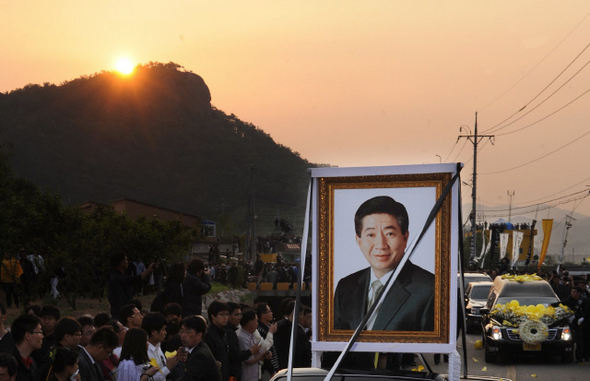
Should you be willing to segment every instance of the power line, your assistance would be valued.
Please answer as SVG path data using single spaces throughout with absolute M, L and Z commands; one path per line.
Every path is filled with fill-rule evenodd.
M 552 199 L 543 201 L 543 202 L 524 206 L 520 206 L 512 207 L 512 210 L 528 209 L 542 205 L 549 204 L 557 202 L 561 202 L 565 199 L 568 200 L 571 198 L 577 199 L 579 195 L 584 195 L 585 198 L 588 193 L 587 189 L 576 192 Z M 492 212 L 507 211 L 510 210 L 505 208 L 500 208 L 496 209 L 492 208 L 490 209 Z
M 498 136 L 503 136 L 511 134 L 522 130 L 532 126 L 552 116 L 570 105 L 585 95 L 589 92 L 590 92 L 590 87 L 589 89 L 571 101 L 566 104 L 555 111 L 540 119 L 530 124 L 520 128 L 506 133 L 496 135 Z
M 566 188 L 548 195 L 543 197 L 531 200 L 523 203 L 527 204 L 531 203 L 535 203 L 539 200 L 542 204 L 543 203 L 548 201 L 542 201 L 550 197 L 551 197 L 561 193 L 579 185 L 586 182 L 590 181 L 590 178 L 587 178 L 583 180 Z M 504 204 L 494 203 L 484 200 L 480 199 L 482 198 L 479 199 L 482 204 L 500 206 L 504 206 Z
M 516 169 L 517 169 L 540 160 L 549 156 L 559 151 L 581 139 L 587 135 L 590 134 L 590 131 L 587 131 L 587 132 L 570 142 L 558 148 L 553 151 L 546 154 L 540 157 L 512 168 L 507 169 L 498 171 L 484 173 L 480 173 L 480 175 L 489 175 L 498 174 L 510 171 Z
M 481 110 L 485 109 L 494 103 L 501 98 L 521 82 L 531 73 L 564 42 L 590 15 L 589 11 L 582 19 L 555 47 L 546 55 L 530 70 L 519 80 L 513 85 L 500 95 L 482 108 Z M 505 120 L 506 121 L 516 114 L 514 114 Z M 499 124 L 504 123 L 504 121 L 499 123 Z
M 488 132 L 495 132 L 503 129 L 511 125 L 520 120 L 529 114 L 543 104 L 559 91 L 574 78 L 590 63 L 590 59 L 573 75 L 553 92 L 538 104 L 523 115 L 509 123 L 501 127 L 496 128 L 499 124 L 485 131 Z M 527 106 L 530 102 L 523 106 L 517 113 L 523 110 Z M 512 116 L 511 117 L 505 120 L 509 120 Z M 590 44 L 586 46 L 590 46 Z M 539 93 L 537 96 L 541 94 Z M 504 122 L 500 123 L 501 124 Z
M 512 215 L 521 215 L 528 214 L 539 211 L 542 211 L 554 208 L 560 205 L 569 203 L 584 199 L 590 195 L 587 190 L 583 190 L 584 194 L 579 194 L 564 200 L 557 201 L 550 204 L 545 203 L 541 204 L 532 205 L 527 207 L 515 208 L 512 209 Z M 486 209 L 485 217 L 502 217 L 506 215 L 507 209 L 499 210 L 494 210 Z M 515 209 L 522 209 L 520 210 L 515 212 Z

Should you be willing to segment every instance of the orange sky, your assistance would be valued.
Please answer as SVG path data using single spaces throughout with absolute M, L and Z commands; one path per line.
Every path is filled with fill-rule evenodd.
M 289 146 L 310 161 L 345 166 L 391 165 L 436 162 L 442 160 L 467 162 L 462 180 L 471 181 L 473 147 L 462 140 L 455 146 L 461 124 L 473 129 L 474 115 L 478 110 L 480 134 L 520 109 L 552 81 L 590 42 L 590 4 L 579 0 L 550 1 L 290 1 L 119 1 L 21 0 L 0 3 L 0 92 L 6 92 L 31 83 L 56 83 L 113 68 L 118 57 L 127 57 L 137 63 L 173 61 L 202 76 L 211 90 L 213 105 L 267 131 L 277 142 Z M 590 182 L 590 135 L 545 158 L 520 168 L 496 174 L 484 174 L 513 168 L 552 152 L 590 131 L 590 94 L 583 97 L 560 112 L 525 130 L 502 136 L 549 115 L 590 88 L 590 66 L 534 111 L 496 134 L 495 145 L 486 144 L 480 152 L 478 186 L 480 202 L 489 206 L 508 203 L 507 191 L 515 191 L 514 206 L 526 205 L 583 190 Z M 524 110 L 532 109 L 590 60 L 590 48 L 544 93 Z M 586 200 L 575 210 L 590 215 L 590 200 Z M 465 186 L 464 201 L 471 195 Z M 560 207 L 571 210 L 574 206 L 570 203 Z M 551 216 L 545 211 L 539 218 Z

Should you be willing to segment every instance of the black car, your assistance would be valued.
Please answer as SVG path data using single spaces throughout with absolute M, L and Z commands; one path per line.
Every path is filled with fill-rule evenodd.
M 574 362 L 574 346 L 572 334 L 567 318 L 571 315 L 559 305 L 560 300 L 547 282 L 539 278 L 535 280 L 524 280 L 498 276 L 494 281 L 487 301 L 486 308 L 481 310 L 482 316 L 482 332 L 486 362 L 496 362 L 500 355 L 511 356 L 559 356 L 563 362 Z M 557 306 L 551 315 L 542 315 L 534 320 L 523 317 L 522 313 L 515 313 L 512 308 L 518 308 L 517 305 L 540 309 L 552 306 Z M 499 304 L 503 306 L 502 310 L 497 308 Z M 526 329 L 526 332 L 520 332 L 519 329 Z
M 470 282 L 465 289 L 465 305 L 466 309 L 465 313 L 466 319 L 466 332 L 469 333 L 474 332 L 475 329 L 480 329 L 482 317 L 480 310 L 486 306 L 489 293 L 493 283 L 490 281 L 481 281 L 479 282 Z
M 482 272 L 464 272 L 463 275 L 464 282 L 463 283 L 463 288 L 465 292 L 467 287 L 470 282 L 474 282 L 487 281 L 492 282 L 492 278 L 487 274 Z M 459 287 L 460 275 L 459 273 L 458 275 L 458 286 L 456 287 Z

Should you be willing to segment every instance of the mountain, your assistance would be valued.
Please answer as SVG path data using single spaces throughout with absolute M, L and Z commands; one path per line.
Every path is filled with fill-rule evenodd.
M 261 129 L 213 107 L 209 89 L 202 78 L 174 63 L 138 65 L 131 76 L 123 76 L 113 72 L 103 72 L 59 84 L 30 85 L 0 95 L 0 141 L 15 174 L 61 195 L 65 202 L 74 205 L 87 201 L 103 203 L 127 198 L 217 221 L 222 213 L 230 217 L 228 229 L 238 234 L 244 231 L 248 205 L 248 196 L 253 183 L 258 235 L 272 232 L 275 217 L 279 216 L 298 226 L 302 225 L 309 177 L 306 170 L 317 165 L 302 159 L 298 153 L 276 142 Z
M 535 241 L 535 253 L 540 252 L 541 247 L 544 236 L 543 232 L 542 223 L 542 219 L 553 219 L 553 223 L 550 241 L 547 254 L 553 256 L 557 262 L 562 251 L 565 230 L 566 214 L 572 217 L 576 220 L 571 221 L 572 225 L 567 232 L 567 241 L 565 252 L 564 260 L 570 262 L 581 263 L 584 258 L 590 257 L 590 217 L 570 210 L 561 209 L 556 207 L 550 208 L 544 204 L 540 204 L 538 213 L 532 212 L 523 214 L 513 215 L 510 219 L 513 224 L 526 223 L 530 225 L 535 218 L 537 221 L 536 227 L 537 233 Z M 502 206 L 495 206 L 493 209 L 477 204 L 478 216 L 478 222 L 481 218 L 491 224 L 501 218 L 508 221 L 508 205 Z M 472 207 L 472 204 L 463 204 L 463 211 L 464 223 L 467 218 Z M 470 224 L 468 222 L 466 228 L 469 228 Z M 503 212 L 495 212 L 495 210 L 500 210 Z

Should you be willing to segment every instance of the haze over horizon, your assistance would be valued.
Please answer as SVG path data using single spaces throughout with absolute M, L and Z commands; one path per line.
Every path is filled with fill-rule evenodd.
M 409 0 L 364 2 L 356 1 L 328 2 L 224 1 L 212 2 L 100 1 L 80 2 L 61 0 L 50 3 L 36 0 L 4 3 L 0 19 L 3 37 L 0 41 L 0 92 L 8 92 L 29 84 L 58 83 L 114 68 L 118 60 L 125 57 L 133 63 L 174 62 L 203 77 L 211 92 L 213 106 L 257 126 L 311 162 L 347 166 L 376 166 L 460 161 L 466 163 L 462 176 L 464 182 L 471 183 L 473 145 L 459 134 L 471 135 L 477 111 L 479 134 L 495 135 L 493 146 L 487 138 L 481 140 L 478 159 L 477 202 L 488 208 L 509 204 L 508 192 L 514 192 L 513 207 L 543 203 L 587 189 L 590 178 L 585 162 L 589 161 L 588 94 L 590 51 L 586 50 L 590 33 L 590 4 L 569 0 L 558 4 L 533 1 L 480 3 L 456 0 L 447 2 L 425 1 L 418 6 Z M 590 200 L 560 204 L 559 208 L 590 215 Z M 463 203 L 469 202 L 471 188 L 463 186 Z

